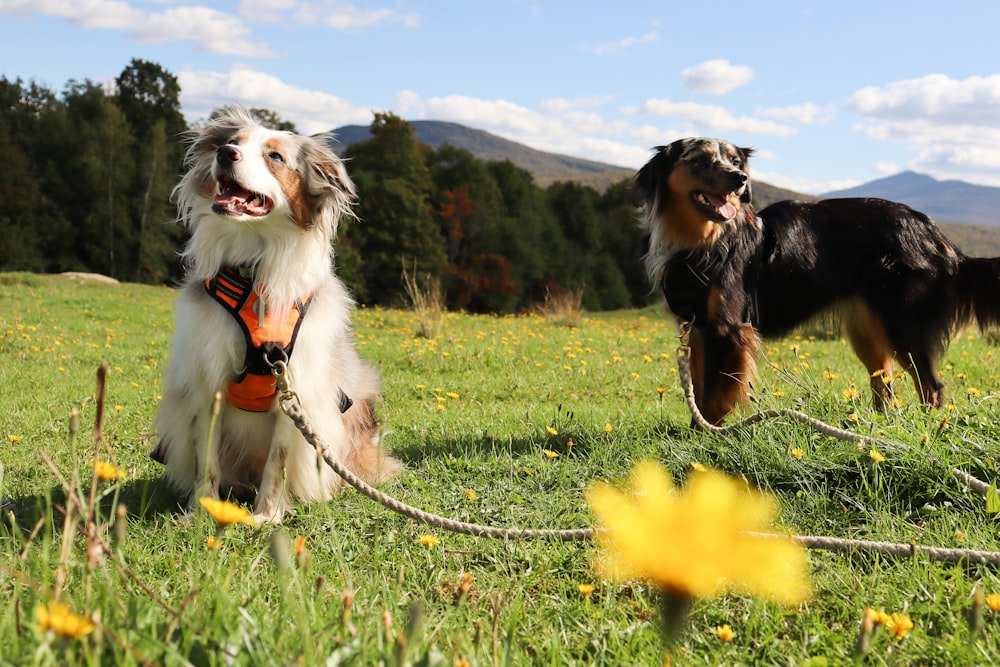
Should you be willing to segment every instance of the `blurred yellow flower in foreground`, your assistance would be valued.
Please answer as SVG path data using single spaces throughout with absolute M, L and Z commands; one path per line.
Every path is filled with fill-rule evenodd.
M 221 527 L 236 523 L 241 523 L 252 526 L 256 525 L 248 510 L 234 503 L 224 500 L 218 500 L 208 497 L 201 497 L 199 502 Z
M 670 595 L 681 597 L 709 597 L 730 591 L 743 592 L 790 606 L 807 600 L 811 590 L 806 549 L 787 537 L 769 533 L 769 525 L 775 513 L 774 500 L 717 471 L 693 471 L 684 490 L 677 490 L 667 472 L 655 463 L 645 462 L 633 468 L 631 489 L 622 492 L 604 483 L 591 484 L 586 493 L 587 502 L 604 528 L 595 532 L 599 551 L 596 562 L 599 573 L 614 580 L 646 579 Z
M 104 461 L 89 462 L 88 465 L 94 469 L 98 478 L 102 481 L 109 481 L 126 477 L 127 473 L 123 470 L 119 468 L 112 463 Z
M 91 633 L 94 629 L 94 624 L 88 619 L 72 612 L 68 604 L 63 602 L 54 601 L 47 605 L 38 605 L 35 610 L 40 632 L 44 632 L 50 629 L 65 637 L 78 638 Z

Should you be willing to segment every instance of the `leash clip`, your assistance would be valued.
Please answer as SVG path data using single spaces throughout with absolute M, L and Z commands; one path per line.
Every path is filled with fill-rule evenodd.
M 686 356 L 690 355 L 690 348 L 689 343 L 691 330 L 693 325 L 691 321 L 682 318 L 678 318 L 678 322 L 680 345 L 679 343 L 678 351 Z
M 280 360 L 273 363 L 271 373 L 275 380 L 274 386 L 280 394 L 280 399 L 282 402 L 292 400 L 298 401 L 298 397 L 296 392 L 292 390 L 290 374 L 285 361 Z

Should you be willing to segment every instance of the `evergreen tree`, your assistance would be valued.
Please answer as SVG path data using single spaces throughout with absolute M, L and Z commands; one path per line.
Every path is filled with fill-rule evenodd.
M 401 273 L 403 262 L 412 267 L 414 261 L 421 271 L 438 274 L 446 264 L 446 239 L 432 216 L 429 199 L 432 187 L 429 170 L 414 138 L 413 127 L 392 113 L 376 113 L 371 127 L 372 139 L 350 145 L 347 150 L 348 168 L 357 188 L 359 203 L 356 209 L 360 222 L 344 226 L 348 242 L 361 258 L 359 280 L 351 285 L 358 299 L 370 303 L 392 304 L 402 301 Z

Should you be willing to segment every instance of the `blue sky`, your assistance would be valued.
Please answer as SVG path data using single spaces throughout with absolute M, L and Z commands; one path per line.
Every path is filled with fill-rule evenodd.
M 651 147 L 690 135 L 719 136 L 757 150 L 752 166 L 756 178 L 804 192 L 821 193 L 910 169 L 939 178 L 1000 186 L 1000 2 L 768 1 L 678 1 L 414 0 L 235 0 L 224 2 L 189 0 L 0 0 L 0 75 L 34 81 L 60 92 L 69 80 L 111 82 L 134 57 L 156 62 L 179 78 L 183 112 L 193 122 L 228 101 L 273 109 L 308 133 L 372 121 L 372 110 L 393 112 L 407 119 L 449 120 L 485 130 L 539 149 L 637 168 L 647 159 Z

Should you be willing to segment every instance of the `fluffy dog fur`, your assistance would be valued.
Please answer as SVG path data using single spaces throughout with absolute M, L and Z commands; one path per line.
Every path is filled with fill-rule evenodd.
M 651 281 L 663 291 L 668 311 L 692 323 L 691 362 L 697 404 L 709 422 L 719 423 L 745 396 L 754 377 L 760 337 L 779 337 L 819 314 L 837 315 L 855 352 L 869 372 L 875 406 L 884 409 L 889 402 L 894 361 L 910 374 L 924 403 L 937 407 L 944 401 L 944 387 L 935 370 L 954 330 L 975 322 L 982 328 L 1000 323 L 1000 259 L 967 258 L 949 242 L 927 216 L 904 205 L 879 199 L 832 199 L 811 203 L 782 201 L 755 213 L 751 205 L 750 150 L 712 138 L 687 138 L 659 148 L 637 175 L 636 184 L 644 203 L 643 228 L 649 242 L 645 261 Z
M 317 454 L 275 404 L 263 412 L 247 412 L 224 402 L 209 440 L 213 396 L 244 371 L 246 341 L 233 316 L 206 292 L 205 282 L 227 267 L 243 267 L 253 278 L 253 290 L 265 300 L 268 312 L 283 317 L 298 299 L 310 298 L 287 368 L 303 408 L 332 455 L 365 479 L 379 480 L 398 471 L 399 463 L 381 453 L 374 404 L 380 391 L 377 371 L 357 355 L 350 318 L 353 304 L 346 288 L 332 272 L 332 249 L 339 218 L 351 214 L 355 186 L 323 135 L 309 137 L 262 128 L 244 108 L 231 107 L 193 133 L 185 161 L 188 170 L 174 191 L 180 219 L 192 233 L 183 253 L 188 269 L 177 302 L 170 362 L 156 424 L 169 483 L 188 497 L 187 512 L 193 512 L 197 499 L 232 492 L 239 495 L 256 494 L 254 517 L 257 522 L 281 521 L 293 500 L 327 501 L 343 482 L 327 465 L 317 466 Z M 354 401 L 346 412 L 341 411 L 342 394 Z

